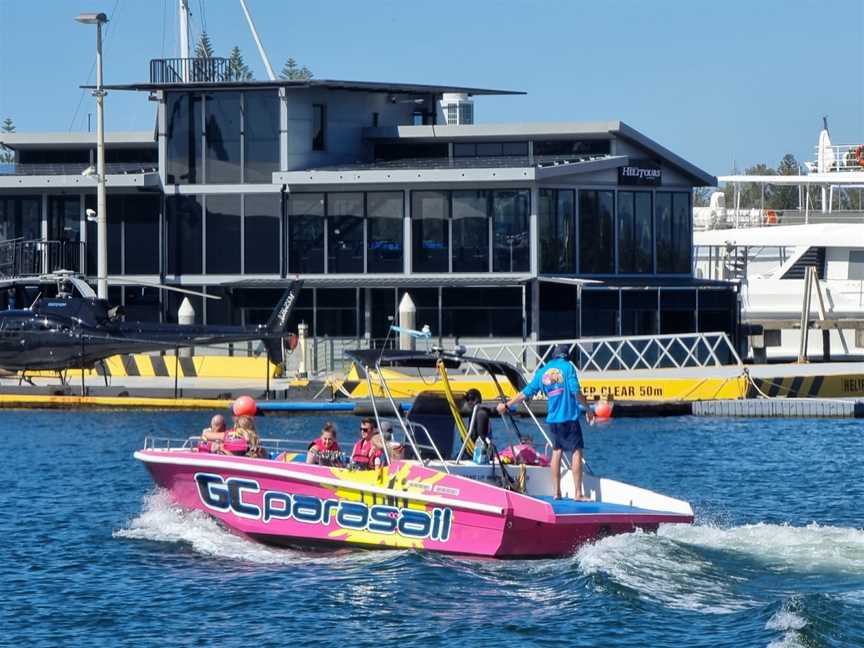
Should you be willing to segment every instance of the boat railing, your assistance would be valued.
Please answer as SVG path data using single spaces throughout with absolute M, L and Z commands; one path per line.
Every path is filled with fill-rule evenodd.
M 864 171 L 864 144 L 842 144 L 823 148 L 817 145 L 815 149 L 817 159 L 819 158 L 821 149 L 825 164 L 825 171 L 830 173 L 833 172 L 860 172 Z M 812 162 L 807 165 L 814 171 L 818 170 L 818 162 Z
M 193 436 L 185 438 L 146 436 L 144 442 L 144 450 L 189 450 L 197 445 L 197 443 L 200 439 L 200 436 Z
M 419 423 L 411 421 L 408 421 L 408 425 L 414 437 L 417 448 L 421 450 L 431 450 L 439 461 L 443 464 L 445 464 L 445 460 L 434 441 L 430 432 L 425 426 Z M 429 443 L 422 443 L 421 440 L 418 436 L 418 432 L 424 436 Z M 422 456 L 417 459 L 423 461 Z M 424 461 L 424 463 L 428 463 L 428 461 Z

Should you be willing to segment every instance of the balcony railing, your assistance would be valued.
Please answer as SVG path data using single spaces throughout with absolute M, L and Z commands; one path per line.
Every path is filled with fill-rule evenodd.
M 233 69 L 229 64 L 229 59 L 216 57 L 210 58 L 186 58 L 152 59 L 150 63 L 150 82 L 154 84 L 214 83 L 237 81 Z
M 0 176 L 41 176 L 70 175 L 75 176 L 83 174 L 85 170 L 92 166 L 95 172 L 95 165 L 84 163 L 33 164 L 27 163 L 22 164 L 14 163 L 0 164 Z M 124 162 L 120 163 L 106 163 L 105 168 L 106 175 L 125 175 L 158 172 L 158 164 L 153 162 Z
M 85 273 L 86 257 L 86 244 L 81 241 L 59 240 L 35 240 L 13 239 L 0 242 L 0 277 L 27 276 L 36 276 L 60 270 L 68 270 L 79 273 Z

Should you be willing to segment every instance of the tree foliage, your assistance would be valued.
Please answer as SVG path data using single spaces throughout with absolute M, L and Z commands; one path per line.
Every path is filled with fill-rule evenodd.
M 254 75 L 250 69 L 245 63 L 239 47 L 235 45 L 231 51 L 229 57 L 227 79 L 229 81 L 246 81 L 254 79 Z
M 202 31 L 196 44 L 194 54 L 195 58 L 213 58 L 216 54 L 209 36 L 206 31 Z
M 9 149 L 1 145 L 0 146 L 0 163 L 10 163 L 14 162 L 14 153 Z M 6 117 L 0 125 L 0 132 L 5 133 L 14 133 L 16 130 L 13 121 L 10 117 Z
M 307 80 L 313 78 L 313 74 L 306 65 L 300 67 L 292 57 L 289 57 L 284 65 L 282 70 L 280 73 L 280 78 L 287 80 Z

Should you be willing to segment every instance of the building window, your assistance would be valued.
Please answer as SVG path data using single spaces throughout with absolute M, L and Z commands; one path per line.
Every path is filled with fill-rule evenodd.
M 539 191 L 538 224 L 540 243 L 540 272 L 572 274 L 576 272 L 576 245 L 575 194 L 573 190 L 551 190 L 543 189 Z
M 357 289 L 316 289 L 316 325 L 315 336 L 348 337 L 354 338 L 358 337 L 357 294 Z
M 0 197 L 0 240 L 9 240 L 17 238 L 28 240 L 41 239 L 41 199 L 37 196 L 28 196 L 26 197 Z
M 534 142 L 534 156 L 542 158 L 547 157 L 557 158 L 582 157 L 589 155 L 595 155 L 610 154 L 611 146 L 610 140 L 606 139 L 598 139 L 596 140 L 540 140 Z
M 290 245 L 289 250 L 289 272 L 294 273 L 323 273 L 325 268 L 325 242 L 324 193 L 301 193 L 290 195 L 288 199 L 288 220 Z
M 239 274 L 241 270 L 241 196 L 237 194 L 214 194 L 206 196 L 205 202 L 206 214 L 206 260 L 205 271 L 210 274 Z
M 203 245 L 203 237 L 202 198 L 198 196 L 175 195 L 166 197 L 167 255 L 167 273 L 171 275 L 194 274 L 201 274 L 203 269 L 202 257 Z
M 683 192 L 656 192 L 655 197 L 656 246 L 657 273 L 691 273 L 691 252 L 692 242 L 690 204 L 690 194 Z
M 651 196 L 650 192 L 639 192 L 619 191 L 617 207 L 618 223 L 618 232 L 617 236 L 618 246 L 618 273 L 651 273 L 653 268 L 652 259 L 653 246 Z
M 281 246 L 281 194 L 248 194 L 244 196 L 243 238 L 244 242 L 244 274 L 278 274 L 280 270 Z
M 362 273 L 364 269 L 364 242 L 363 193 L 329 193 L 326 204 L 328 230 L 327 249 L 327 273 Z
M 241 173 L 241 94 L 236 92 L 218 92 L 205 95 L 205 132 L 206 154 L 205 182 L 211 184 L 240 183 L 242 178 Z
M 413 272 L 447 272 L 449 268 L 449 197 L 446 191 L 414 191 L 412 197 Z
M 696 291 L 692 289 L 660 289 L 660 335 L 691 333 L 696 330 Z
M 371 192 L 366 194 L 367 221 L 368 225 L 367 264 L 367 271 L 377 273 L 397 273 L 403 271 L 403 250 L 404 228 L 403 223 L 404 197 L 402 192 Z
M 201 109 L 201 95 L 181 93 L 167 93 L 166 102 L 167 124 L 166 136 L 167 140 L 167 184 L 194 184 L 203 182 Z
M 610 274 L 614 272 L 614 195 L 612 191 L 579 191 L 579 270 L 580 274 Z
M 570 339 L 579 337 L 579 310 L 578 291 L 576 286 L 549 282 L 540 282 L 539 287 L 540 312 L 539 331 L 540 339 L 546 340 L 555 339 Z
M 489 216 L 491 191 L 453 191 L 452 196 L 452 271 L 457 272 L 488 272 L 490 268 L 489 257 L 489 237 L 490 221 Z
M 493 192 L 493 239 L 494 245 L 493 272 L 509 272 L 528 271 L 530 267 L 530 239 L 529 234 L 530 194 L 527 190 Z
M 441 335 L 456 338 L 487 338 L 492 337 L 521 338 L 523 334 L 523 309 L 522 292 L 521 288 L 443 288 L 442 293 L 442 326 Z
M 326 106 L 322 104 L 313 104 L 312 109 L 313 113 L 312 136 L 312 151 L 322 151 L 326 150 Z
M 447 104 L 447 124 L 453 125 L 459 123 L 458 118 L 458 105 L 454 103 Z
M 123 246 L 124 274 L 159 274 L 159 249 L 160 239 L 159 218 L 161 210 L 161 197 L 150 195 L 128 195 L 123 197 L 124 204 L 123 215 Z
M 620 335 L 619 322 L 619 289 L 583 289 L 580 313 L 580 337 L 604 337 Z
M 245 143 L 244 156 L 244 182 L 272 184 L 272 173 L 279 169 L 279 98 L 276 92 L 266 91 L 244 92 L 243 101 L 243 127 Z
M 644 290 L 621 290 L 621 335 L 656 335 L 659 331 L 658 308 L 658 295 L 656 289 L 648 289 Z
M 458 123 L 462 125 L 470 125 L 474 123 L 473 116 L 473 103 L 467 102 L 461 102 L 458 104 L 459 110 L 459 119 Z

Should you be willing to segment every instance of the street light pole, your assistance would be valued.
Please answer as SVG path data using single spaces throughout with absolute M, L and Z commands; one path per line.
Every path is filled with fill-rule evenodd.
M 100 299 L 108 299 L 108 288 L 107 277 L 108 273 L 107 250 L 107 219 L 105 175 L 104 107 L 103 71 L 102 60 L 102 25 L 109 21 L 104 13 L 84 13 L 76 17 L 76 21 L 85 24 L 96 24 L 96 89 L 93 94 L 96 98 L 97 108 L 97 225 L 97 294 Z

